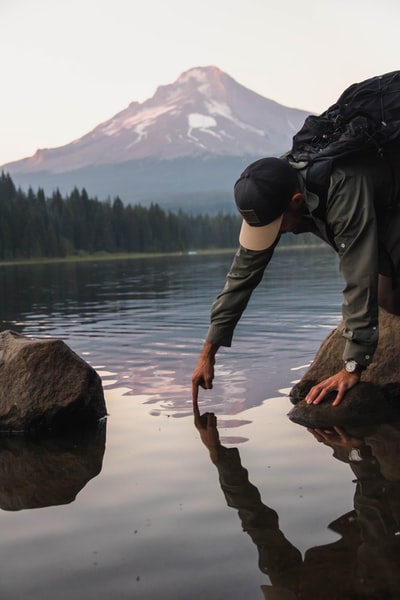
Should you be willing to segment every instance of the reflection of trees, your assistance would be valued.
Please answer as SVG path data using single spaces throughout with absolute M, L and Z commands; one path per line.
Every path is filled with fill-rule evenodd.
M 336 519 L 329 527 L 342 536 L 339 540 L 329 544 L 308 549 L 303 560 L 298 549 L 294 547 L 279 528 L 278 514 L 262 502 L 258 489 L 249 480 L 247 470 L 242 466 L 238 449 L 224 447 L 220 442 L 214 413 L 205 413 L 202 417 L 195 406 L 195 423 L 203 442 L 209 450 L 211 459 L 218 471 L 220 484 L 228 506 L 236 509 L 244 530 L 251 538 L 258 550 L 260 570 L 269 576 L 271 585 L 261 586 L 267 600 L 359 600 L 363 599 L 386 600 L 397 600 L 400 596 L 400 465 L 399 461 L 400 425 L 381 425 L 369 431 L 353 431 L 351 435 L 337 428 L 329 432 L 318 430 L 312 431 L 317 440 L 330 445 L 334 450 L 334 457 L 348 463 L 356 476 L 356 486 L 353 511 Z
M 13 437 L 0 437 L 0 508 L 11 511 L 72 503 L 86 484 L 101 472 L 106 438 L 106 424 L 102 423 L 97 429 L 45 439 Z

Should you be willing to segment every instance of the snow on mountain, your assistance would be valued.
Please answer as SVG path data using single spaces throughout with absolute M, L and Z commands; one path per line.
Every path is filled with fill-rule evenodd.
M 216 67 L 197 67 L 184 72 L 173 84 L 158 87 L 153 97 L 142 103 L 133 102 L 126 108 L 82 137 L 62 147 L 39 150 L 31 157 L 3 165 L 3 169 L 14 175 L 43 172 L 57 174 L 104 166 L 116 165 L 146 159 L 170 160 L 186 158 L 238 157 L 245 156 L 279 155 L 290 147 L 293 134 L 300 128 L 307 114 L 301 110 L 285 107 L 259 95 L 241 85 Z

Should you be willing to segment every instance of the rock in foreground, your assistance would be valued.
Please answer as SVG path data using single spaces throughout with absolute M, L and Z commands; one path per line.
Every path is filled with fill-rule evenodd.
M 15 432 L 34 433 L 52 430 L 53 431 L 84 427 L 95 423 L 107 414 L 101 380 L 96 371 L 68 347 L 62 340 L 54 339 L 35 340 L 11 331 L 0 332 L 0 432 Z
M 290 393 L 291 399 L 295 406 L 289 413 L 290 419 L 298 423 L 311 427 L 326 427 L 348 423 L 381 422 L 391 416 L 396 416 L 400 414 L 400 317 L 392 315 L 380 308 L 379 319 L 379 344 L 373 361 L 369 368 L 362 374 L 361 382 L 356 386 L 347 392 L 340 405 L 332 408 L 332 401 L 336 394 L 332 393 L 320 405 L 306 405 L 304 398 L 312 386 L 329 377 L 341 369 L 343 365 L 342 357 L 345 341 L 342 335 L 344 323 L 328 335 L 318 351 L 312 364 L 303 377 L 293 388 Z
M 299 401 L 288 413 L 289 418 L 298 424 L 312 428 L 328 428 L 333 426 L 378 424 L 385 422 L 392 417 L 398 419 L 400 415 L 400 397 L 393 393 L 393 388 L 384 386 L 382 388 L 366 382 L 360 382 L 358 385 L 348 391 L 340 404 L 334 407 L 332 403 L 336 393 L 332 393 L 322 402 L 318 405 L 309 405 L 303 400 Z

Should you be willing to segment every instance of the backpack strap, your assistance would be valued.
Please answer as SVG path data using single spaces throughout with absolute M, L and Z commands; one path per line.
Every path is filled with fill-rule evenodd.
M 321 220 L 325 220 L 327 199 L 329 187 L 330 177 L 332 166 L 332 160 L 321 160 L 310 164 L 307 170 L 306 179 L 306 189 L 318 196 L 319 200 L 318 206 L 314 212 Z

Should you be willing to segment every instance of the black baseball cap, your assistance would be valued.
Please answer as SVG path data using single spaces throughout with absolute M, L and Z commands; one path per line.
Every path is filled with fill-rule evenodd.
M 271 246 L 277 238 L 284 213 L 288 206 L 293 195 L 299 187 L 296 173 L 286 160 L 272 157 L 257 160 L 248 166 L 234 185 L 234 194 L 237 207 L 243 218 L 242 226 L 239 238 L 241 245 L 250 250 L 262 250 Z

